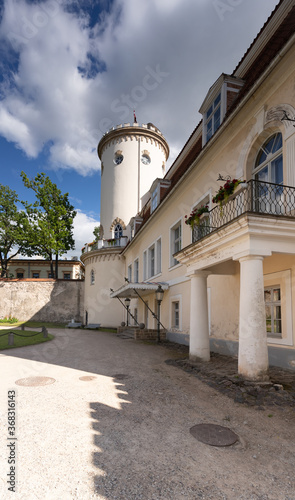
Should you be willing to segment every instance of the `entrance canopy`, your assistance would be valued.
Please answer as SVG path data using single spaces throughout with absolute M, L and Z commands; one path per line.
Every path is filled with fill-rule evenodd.
M 155 293 L 158 288 L 159 284 L 165 292 L 169 287 L 168 283 L 158 282 L 148 283 L 142 282 L 144 283 L 127 283 L 122 286 L 116 291 L 111 291 L 110 298 L 138 298 L 136 291 L 139 292 L 141 296 L 147 295 L 154 291 Z

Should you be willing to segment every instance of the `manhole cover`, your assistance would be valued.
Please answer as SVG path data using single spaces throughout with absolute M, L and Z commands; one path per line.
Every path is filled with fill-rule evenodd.
M 78 378 L 80 379 L 78 380 L 85 381 L 91 381 L 97 378 L 96 376 L 83 376 Z
M 221 426 L 213 424 L 199 424 L 190 428 L 190 433 L 199 441 L 206 444 L 213 446 L 218 446 L 220 447 L 233 445 L 239 438 L 235 433 L 228 428 Z
M 119 380 L 123 380 L 129 377 L 127 374 L 116 374 L 112 376 L 114 377 L 112 378 Z
M 33 376 L 34 377 L 29 377 L 22 379 L 20 379 L 16 381 L 16 385 L 25 386 L 29 386 L 33 387 L 38 386 L 43 386 L 51 384 L 55 382 L 56 381 L 54 378 Z

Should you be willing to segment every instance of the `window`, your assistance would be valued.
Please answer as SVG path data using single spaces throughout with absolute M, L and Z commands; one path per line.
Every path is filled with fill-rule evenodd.
M 48 270 L 48 278 L 54 278 L 54 275 L 50 272 Z
M 134 308 L 133 317 L 134 315 L 134 324 L 135 326 L 138 322 L 138 309 L 136 308 Z
M 148 277 L 151 277 L 155 275 L 155 247 L 153 244 L 148 250 Z
M 205 115 L 205 121 L 206 139 L 206 143 L 209 140 L 219 127 L 221 122 L 221 94 L 219 93 L 207 111 Z
M 139 279 L 139 261 L 137 258 L 134 262 L 134 282 L 137 283 L 138 283 Z
M 117 223 L 114 229 L 114 238 L 116 239 L 120 239 L 123 235 L 123 229 L 121 225 Z
M 179 301 L 175 301 L 173 302 L 172 303 L 172 328 L 179 329 L 180 327 L 180 314 Z
M 153 190 L 151 196 L 151 213 L 157 208 L 158 202 L 158 188 L 157 188 Z
M 147 251 L 144 252 L 144 267 L 146 268 L 146 272 L 144 274 L 145 278 L 143 279 L 147 279 L 152 277 L 160 273 L 161 271 L 161 238 L 158 239 L 158 240 L 149 247 Z
M 32 278 L 39 278 L 40 276 L 40 272 L 34 272 L 33 270 L 32 274 Z
M 179 263 L 178 260 L 173 257 L 174 256 L 172 255 L 181 250 L 181 221 L 178 221 L 170 230 L 170 265 L 171 267 L 176 265 Z
M 90 284 L 93 285 L 94 285 L 95 281 L 95 273 L 93 269 L 92 268 L 90 275 Z
M 22 272 L 17 272 L 17 278 L 20 279 L 24 278 L 24 273 Z
M 270 337 L 282 338 L 282 325 L 281 302 L 281 293 L 280 286 L 272 286 L 265 288 L 264 293 L 266 313 L 266 323 L 267 335 Z
M 143 280 L 146 280 L 147 278 L 147 251 L 144 251 L 143 256 Z
M 71 279 L 71 273 L 69 272 L 64 272 L 63 275 L 63 279 Z
M 257 181 L 255 194 L 256 210 L 268 213 L 283 213 L 284 209 L 283 188 L 281 185 L 283 184 L 283 166 L 282 143 L 282 133 L 276 133 L 267 140 L 260 149 L 257 156 L 253 172 L 254 178 Z M 266 183 L 273 183 L 278 185 L 276 186 L 270 186 Z
M 156 274 L 162 273 L 161 272 L 161 239 L 158 239 L 156 243 Z
M 129 265 L 128 268 L 128 281 L 131 282 L 132 282 L 132 265 Z

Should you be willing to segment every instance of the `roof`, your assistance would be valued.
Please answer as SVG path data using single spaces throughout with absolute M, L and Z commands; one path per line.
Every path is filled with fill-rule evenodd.
M 169 287 L 168 283 L 158 282 L 143 282 L 141 283 L 127 283 L 122 286 L 117 290 L 111 292 L 110 297 L 113 298 L 138 298 L 137 290 L 141 296 L 150 294 L 153 291 L 157 291 L 159 284 L 165 292 Z
M 262 76 L 264 72 L 294 34 L 295 18 L 295 0 L 281 0 L 276 7 L 248 49 L 231 76 L 242 78 L 245 82 L 233 103 L 228 110 L 220 127 L 230 118 L 237 106 L 251 90 L 258 79 Z M 207 148 L 214 136 L 203 146 L 201 134 L 194 142 L 194 139 L 200 130 L 202 119 L 195 128 L 167 173 L 164 178 L 171 180 L 171 185 L 165 192 L 156 210 L 151 214 L 148 204 L 145 205 L 142 215 L 143 221 L 138 231 L 149 221 L 151 215 L 156 214 L 162 203 L 192 165 L 204 148 Z M 252 61 L 245 74 L 240 75 L 238 71 L 246 61 L 247 57 Z M 259 48 L 258 39 L 264 35 L 264 42 Z M 267 36 L 266 29 L 271 24 L 271 36 Z M 276 19 L 276 14 L 279 19 Z M 175 166 L 179 163 L 178 167 Z

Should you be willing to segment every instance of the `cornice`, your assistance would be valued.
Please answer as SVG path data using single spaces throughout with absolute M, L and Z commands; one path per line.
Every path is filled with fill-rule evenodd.
M 123 124 L 125 125 L 120 125 L 115 128 L 113 128 L 104 135 L 101 139 L 98 145 L 97 150 L 98 155 L 100 160 L 104 149 L 107 144 L 111 141 L 115 141 L 119 139 L 123 139 L 129 137 L 135 137 L 138 141 L 138 138 L 144 138 L 159 143 L 163 149 L 167 161 L 169 154 L 169 148 L 168 144 L 166 140 L 160 131 L 155 127 L 151 127 L 147 125 L 132 124 L 134 125 L 127 124 Z

